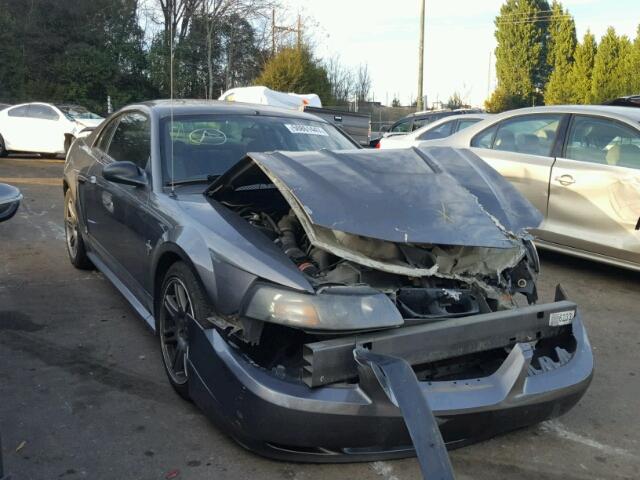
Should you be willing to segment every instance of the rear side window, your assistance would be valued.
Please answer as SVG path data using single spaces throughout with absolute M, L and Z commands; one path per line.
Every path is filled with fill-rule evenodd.
M 414 119 L 412 126 L 412 131 L 414 131 L 432 122 L 434 118 L 427 117 L 423 117 L 425 118 Z
M 464 120 L 459 120 L 458 122 L 458 126 L 456 131 L 464 130 L 466 128 L 480 121 L 480 119 L 466 119 Z
M 27 115 L 28 106 L 20 106 L 11 109 L 7 111 L 8 116 L 15 117 L 26 117 Z
M 410 120 L 406 120 L 396 125 L 391 128 L 391 132 L 400 133 L 408 133 L 410 128 Z
M 640 134 L 635 130 L 618 122 L 609 119 L 583 116 L 575 116 L 569 132 L 565 157 L 574 160 L 640 169 Z
M 560 122 L 562 115 L 551 114 L 549 115 L 526 115 L 506 120 L 499 124 L 498 130 L 495 135 L 492 148 L 496 150 L 527 154 L 541 156 L 549 156 L 555 142 Z
M 145 168 L 148 162 L 150 154 L 150 124 L 148 118 L 143 114 L 136 112 L 131 112 L 121 116 L 108 148 L 108 153 L 110 157 L 117 161 L 131 161 L 141 168 Z
M 428 140 L 444 138 L 450 136 L 452 133 L 454 123 L 455 125 L 455 120 L 453 120 L 442 124 L 427 131 L 422 134 L 418 137 L 418 140 Z
M 492 148 L 495 134 L 499 125 L 495 125 L 483 131 L 474 137 L 471 142 L 472 147 L 489 149 Z
M 45 120 L 59 120 L 59 115 L 51 107 L 44 105 L 39 105 L 35 104 L 29 106 L 28 117 L 36 119 Z

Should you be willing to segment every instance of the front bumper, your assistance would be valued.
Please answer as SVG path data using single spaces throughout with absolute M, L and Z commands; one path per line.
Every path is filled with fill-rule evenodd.
M 260 454 L 277 459 L 316 462 L 354 462 L 407 457 L 415 454 L 412 442 L 400 411 L 378 385 L 369 382 L 347 383 L 311 388 L 301 382 L 284 380 L 250 362 L 229 344 L 214 329 L 203 329 L 193 321 L 190 327 L 190 348 L 189 363 L 190 393 L 195 403 L 245 447 Z M 560 366 L 532 375 L 530 367 L 534 352 L 529 343 L 517 343 L 498 370 L 488 377 L 451 381 L 419 382 L 419 387 L 437 420 L 447 448 L 456 448 L 560 415 L 572 408 L 585 392 L 593 376 L 593 358 L 589 341 L 580 317 L 576 316 L 571 327 L 577 347 L 570 359 Z

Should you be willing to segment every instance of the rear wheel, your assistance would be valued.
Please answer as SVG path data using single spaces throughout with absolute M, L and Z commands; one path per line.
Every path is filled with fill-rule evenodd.
M 8 155 L 8 151 L 6 149 L 5 145 L 4 140 L 0 134 L 0 157 L 5 157 Z
M 69 258 L 74 267 L 85 270 L 92 269 L 93 265 L 87 256 L 86 251 L 79 224 L 75 202 L 70 189 L 65 192 L 65 207 L 64 216 L 66 245 Z
M 189 380 L 187 365 L 189 354 L 189 342 L 188 327 L 189 317 L 201 320 L 205 320 L 213 314 L 214 310 L 207 300 L 206 295 L 200 283 L 190 268 L 184 262 L 176 262 L 168 269 L 163 282 L 157 312 L 157 324 L 163 362 L 169 381 L 178 394 L 185 399 L 190 399 L 188 384 Z

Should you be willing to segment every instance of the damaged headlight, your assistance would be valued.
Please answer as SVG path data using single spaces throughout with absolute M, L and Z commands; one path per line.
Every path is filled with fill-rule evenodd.
M 261 283 L 250 292 L 243 312 L 244 316 L 262 321 L 300 328 L 306 330 L 341 331 L 370 330 L 400 326 L 403 322 L 402 316 L 391 300 L 386 295 L 368 287 L 346 287 L 336 286 L 323 288 L 316 294 L 305 294 Z

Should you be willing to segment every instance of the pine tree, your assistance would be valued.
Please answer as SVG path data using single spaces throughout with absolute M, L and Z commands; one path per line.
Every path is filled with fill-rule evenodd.
M 569 83 L 572 85 L 570 99 L 569 103 L 576 104 L 588 104 L 591 100 L 591 91 L 593 70 L 594 62 L 597 50 L 597 45 L 595 37 L 589 30 L 584 35 L 582 42 L 577 45 L 574 55 L 574 61 L 569 76 Z
M 488 111 L 500 111 L 507 107 L 514 108 L 541 103 L 542 98 L 541 93 L 548 79 L 549 69 L 546 61 L 548 20 L 549 3 L 545 0 L 507 0 L 500 10 L 500 15 L 495 19 L 497 44 L 496 53 L 496 68 L 498 87 L 486 104 Z
M 549 29 L 547 63 L 552 70 L 549 80 L 546 86 L 544 98 L 545 104 L 562 104 L 571 103 L 572 89 L 570 74 L 572 67 L 576 45 L 576 34 L 575 21 L 557 0 L 553 0 L 552 13 Z
M 625 63 L 623 76 L 627 80 L 629 93 L 635 95 L 640 94 L 640 25 L 637 30 L 636 38 L 631 46 L 631 50 L 627 58 L 625 59 L 626 63 Z
M 622 59 L 631 52 L 631 43 L 627 37 L 618 37 L 613 27 L 609 27 L 606 33 L 602 38 L 595 56 L 591 89 L 591 102 L 599 104 L 611 99 L 625 94 L 630 88 L 626 79 L 622 78 L 624 75 L 624 63 Z

